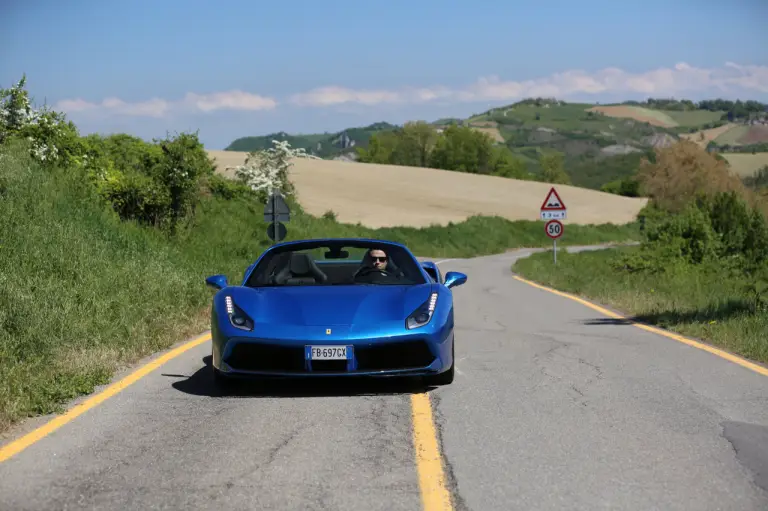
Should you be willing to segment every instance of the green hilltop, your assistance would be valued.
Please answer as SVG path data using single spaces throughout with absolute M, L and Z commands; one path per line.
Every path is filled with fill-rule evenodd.
M 373 133 L 396 130 L 398 126 L 384 122 L 378 122 L 365 127 L 350 128 L 334 133 L 310 134 L 290 134 L 283 132 L 274 133 L 263 136 L 251 136 L 238 138 L 224 149 L 230 151 L 243 151 L 247 152 L 264 150 L 272 146 L 272 140 L 288 141 L 293 148 L 303 148 L 309 153 L 322 158 L 334 158 L 346 153 L 354 152 L 355 147 L 366 147 Z
M 643 158 L 653 158 L 655 149 L 669 146 L 684 138 L 695 141 L 711 151 L 758 155 L 747 162 L 740 156 L 738 173 L 749 178 L 766 160 L 758 154 L 768 152 L 768 105 L 755 101 L 706 100 L 696 103 L 690 100 L 656 99 L 607 104 L 571 103 L 549 98 L 529 98 L 513 104 L 497 107 L 466 118 L 445 118 L 427 123 L 438 135 L 453 125 L 487 134 L 497 148 L 506 147 L 509 151 L 505 157 L 513 157 L 524 166 L 524 172 L 516 171 L 511 177 L 542 180 L 542 157 L 556 153 L 559 157 L 568 182 L 577 186 L 630 195 L 636 195 L 635 187 L 628 183 Z M 273 140 L 288 140 L 293 147 L 299 147 L 314 155 L 328 159 L 348 159 L 380 163 L 419 164 L 424 161 L 410 162 L 396 159 L 390 149 L 386 157 L 371 155 L 370 143 L 373 137 L 383 144 L 387 137 L 393 138 L 403 127 L 386 122 L 379 122 L 363 127 L 355 127 L 333 133 L 292 135 L 284 132 L 238 138 L 225 149 L 232 151 L 253 151 L 268 148 Z M 724 131 L 712 140 L 705 139 L 704 130 L 712 130 L 720 127 Z

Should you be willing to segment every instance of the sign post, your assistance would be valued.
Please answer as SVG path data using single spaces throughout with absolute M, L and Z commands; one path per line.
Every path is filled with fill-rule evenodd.
M 552 186 L 540 209 L 540 218 L 547 221 L 545 225 L 545 232 L 553 241 L 553 251 L 554 263 L 556 266 L 557 260 L 557 239 L 563 235 L 564 231 L 564 227 L 560 220 L 567 218 L 567 209 L 564 203 L 556 191 Z
M 277 243 L 284 239 L 287 234 L 287 228 L 282 222 L 286 222 L 290 221 L 290 210 L 282 194 L 278 191 L 273 191 L 268 198 L 264 211 L 264 220 L 269 223 L 267 230 L 268 237 Z

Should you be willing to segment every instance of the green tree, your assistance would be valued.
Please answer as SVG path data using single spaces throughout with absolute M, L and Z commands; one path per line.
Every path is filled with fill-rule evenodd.
M 539 160 L 539 164 L 542 170 L 542 174 L 545 182 L 556 184 L 571 184 L 570 178 L 564 168 L 564 155 L 559 152 L 553 151 L 540 155 Z
M 393 155 L 396 151 L 399 140 L 396 132 L 391 132 L 386 132 L 374 133 L 371 137 L 367 148 L 357 148 L 358 157 L 359 161 L 366 163 L 393 164 Z
M 505 146 L 494 147 L 493 156 L 493 175 L 515 179 L 531 180 L 532 176 L 528 171 L 525 163 L 522 159 L 517 157 Z
M 438 139 L 438 134 L 435 128 L 424 121 L 409 122 L 405 124 L 402 130 L 402 142 L 404 146 L 404 150 L 408 155 L 408 161 L 416 160 L 418 166 L 423 167 L 428 166 L 430 157 L 433 150 Z
M 486 134 L 468 127 L 458 126 L 448 126 L 437 141 L 430 158 L 431 166 L 435 168 L 465 172 L 470 173 L 489 174 L 493 172 L 493 140 Z

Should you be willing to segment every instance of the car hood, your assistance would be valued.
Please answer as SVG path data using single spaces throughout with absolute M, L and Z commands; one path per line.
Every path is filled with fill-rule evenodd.
M 407 286 L 379 285 L 325 286 L 306 286 L 250 288 L 240 287 L 233 295 L 234 302 L 240 307 L 258 324 L 274 324 L 304 326 L 319 326 L 369 324 L 386 321 L 403 320 L 428 299 L 432 286 L 428 284 Z

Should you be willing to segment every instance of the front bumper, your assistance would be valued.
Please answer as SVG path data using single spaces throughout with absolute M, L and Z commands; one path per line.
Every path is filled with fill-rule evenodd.
M 451 364 L 453 335 L 443 342 L 436 342 L 423 339 L 369 340 L 339 341 L 331 343 L 308 342 L 303 343 L 245 338 L 231 338 L 225 344 L 213 342 L 213 366 L 224 376 L 244 378 L 253 377 L 347 377 L 355 376 L 374 377 L 398 377 L 435 375 L 448 369 Z M 306 346 L 319 344 L 345 345 L 351 347 L 349 360 L 310 360 Z

